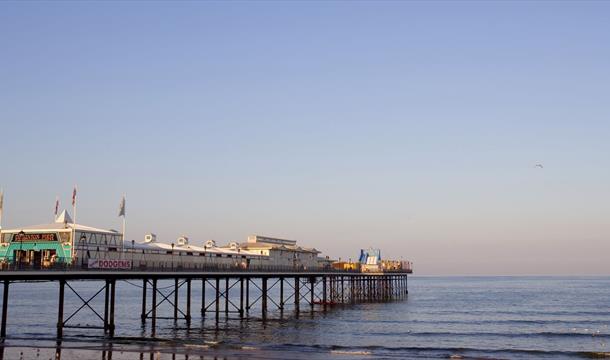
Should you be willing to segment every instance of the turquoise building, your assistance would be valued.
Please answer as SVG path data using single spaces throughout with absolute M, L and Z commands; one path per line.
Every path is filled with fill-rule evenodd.
M 122 250 L 122 234 L 114 230 L 104 230 L 74 223 L 65 209 L 53 223 L 29 226 L 1 231 L 0 236 L 0 261 L 4 264 L 16 264 L 24 266 L 41 267 L 50 267 L 58 265 L 86 265 L 89 258 L 101 258 L 103 253 Z

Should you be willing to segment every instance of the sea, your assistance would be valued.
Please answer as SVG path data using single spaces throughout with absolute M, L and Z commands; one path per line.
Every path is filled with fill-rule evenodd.
M 200 317 L 201 299 L 201 283 L 194 283 L 192 308 L 193 318 L 189 325 L 184 319 L 173 321 L 173 309 L 166 301 L 159 306 L 158 315 L 167 319 L 158 319 L 156 332 L 152 334 L 150 320 L 143 324 L 140 319 L 142 285 L 139 281 L 117 282 L 116 334 L 113 339 L 106 338 L 100 329 L 65 329 L 65 337 L 60 343 L 55 340 L 58 297 L 58 283 L 15 283 L 10 286 L 7 338 L 1 346 L 1 359 L 325 359 L 569 359 L 610 358 L 610 277 L 441 277 L 413 276 L 409 279 L 409 295 L 403 299 L 389 302 L 334 306 L 324 309 L 318 305 L 312 310 L 304 304 L 298 314 L 290 307 L 284 311 L 270 310 L 267 320 L 261 318 L 257 303 L 251 310 L 246 320 L 233 313 L 215 320 L 212 312 Z M 87 305 L 67 322 L 76 325 L 101 325 L 100 319 Z M 99 282 L 79 281 L 68 283 L 86 301 L 104 285 Z M 65 319 L 83 304 L 70 288 L 66 288 Z M 88 305 L 102 315 L 103 290 Z M 172 288 L 173 282 L 160 281 L 159 286 L 167 294 Z M 239 290 L 230 295 L 231 302 L 239 303 Z M 185 306 L 184 289 L 180 295 L 181 308 Z M 257 298 L 256 289 L 252 287 L 251 299 Z

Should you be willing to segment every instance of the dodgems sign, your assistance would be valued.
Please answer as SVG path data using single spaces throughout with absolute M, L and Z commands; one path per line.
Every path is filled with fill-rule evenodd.
M 129 260 L 123 260 L 101 259 L 88 259 L 88 268 L 93 269 L 132 269 L 132 262 Z

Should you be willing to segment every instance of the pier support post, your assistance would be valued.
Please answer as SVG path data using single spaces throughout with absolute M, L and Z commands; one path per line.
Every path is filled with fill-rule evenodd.
M 157 300 L 157 280 L 155 277 L 152 281 L 152 297 L 151 301 L 152 311 L 151 325 L 152 329 L 152 334 L 154 335 L 156 331 L 156 320 Z
M 240 317 L 243 318 L 244 314 L 244 278 L 242 277 L 241 276 L 239 280 L 240 282 L 240 307 L 239 311 L 240 313 Z
M 314 309 L 315 295 L 315 283 L 316 279 L 315 277 L 311 277 L 310 280 L 310 306 L 312 313 Z
M 246 278 L 246 311 L 249 311 L 250 307 L 250 302 L 249 291 L 250 277 Z
M 268 278 L 264 277 L 262 279 L 262 313 L 263 319 L 266 319 L 267 311 L 267 296 L 268 298 L 267 289 L 267 282 Z
M 284 278 L 282 277 L 280 277 L 280 310 L 283 311 L 284 309 Z
M 343 275 L 341 275 L 341 304 L 345 303 L 345 289 L 343 281 Z
M 219 309 L 220 289 L 219 290 L 220 283 L 220 279 L 217 277 L 216 276 L 215 283 L 216 290 L 215 293 L 215 317 L 217 321 L 219 317 Z
M 403 276 L 402 275 L 398 277 L 397 292 L 397 296 L 398 294 L 399 298 L 402 298 L 404 292 L 403 285 L 403 279 L 402 281 Z
M 63 327 L 64 323 L 63 319 L 64 305 L 64 296 L 65 284 L 65 280 L 59 280 L 59 291 L 58 310 L 57 333 L 57 338 L 59 339 L 63 337 Z
M 386 300 L 391 300 L 392 296 L 391 295 L 391 284 L 393 277 L 391 276 L 386 276 L 384 283 L 384 289 Z
M 110 303 L 109 324 L 109 333 L 110 337 L 114 337 L 115 325 L 114 318 L 115 320 L 115 298 L 116 290 L 115 292 L 116 284 L 116 280 L 111 280 L 110 299 Z
M 192 291 L 191 284 L 191 280 L 190 278 L 186 280 L 187 284 L 187 289 L 186 308 L 186 316 L 185 316 L 187 324 L 189 324 L 191 320 L 191 289 Z
M 322 295 L 323 309 L 326 310 L 327 306 L 327 280 L 326 276 L 323 276 L 322 279 Z
M 0 336 L 3 340 L 6 336 L 7 317 L 8 311 L 9 286 L 10 283 L 9 279 L 4 281 L 3 290 L 3 296 L 2 313 L 2 317 L 0 327 Z
M 146 310 L 147 290 L 147 285 L 148 281 L 147 279 L 143 279 L 142 292 L 142 302 L 141 321 L 144 322 L 145 322 L 146 318 Z
M 205 317 L 206 307 L 205 309 L 206 301 L 205 303 L 206 279 L 204 278 L 202 278 L 202 287 L 201 294 L 202 292 L 201 305 L 201 316 L 204 317 Z
M 330 300 L 331 304 L 335 305 L 335 283 L 335 279 L 334 275 L 331 275 L 329 279 L 329 284 Z
M 295 277 L 294 286 L 294 296 L 295 306 L 295 310 L 297 314 L 297 316 L 299 311 L 300 297 L 300 279 L 299 277 Z
M 179 302 L 178 295 L 179 290 L 178 283 L 178 278 L 175 278 L 174 281 L 174 321 L 177 321 L 178 315 L 178 300 Z
M 230 290 L 229 277 L 226 277 L 225 280 L 225 316 L 228 317 L 229 307 L 229 292 Z
M 103 318 L 104 326 L 104 334 L 108 333 L 109 329 L 108 322 L 109 311 L 109 307 L 110 291 L 109 280 L 107 280 L 106 279 L 104 288 L 105 292 L 104 303 L 104 320 Z

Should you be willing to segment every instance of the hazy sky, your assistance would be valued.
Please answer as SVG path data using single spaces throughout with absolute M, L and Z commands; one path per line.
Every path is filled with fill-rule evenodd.
M 384 256 L 413 260 L 418 274 L 610 274 L 610 27 L 608 2 L 448 2 L 4 2 L 0 3 L 0 184 L 5 190 L 4 228 L 51 221 L 56 194 L 68 208 L 73 184 L 79 184 L 78 221 L 87 225 L 121 229 L 117 213 L 121 194 L 127 193 L 127 238 L 141 240 L 148 231 L 169 243 L 184 233 L 197 243 L 213 238 L 219 242 L 244 241 L 250 233 L 289 238 L 317 248 L 334 257 L 356 258 L 361 247 L 380 247 Z

